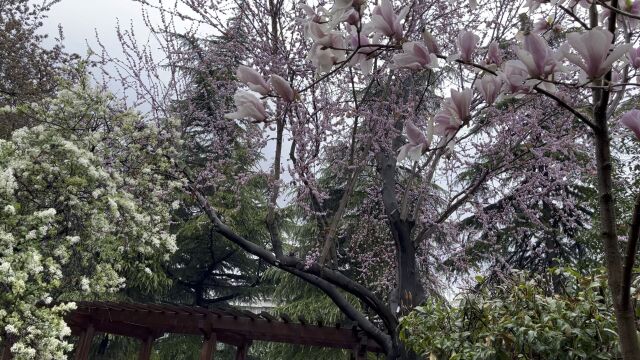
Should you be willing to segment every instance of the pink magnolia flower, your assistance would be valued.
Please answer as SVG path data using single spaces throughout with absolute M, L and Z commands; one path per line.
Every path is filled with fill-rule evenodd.
M 427 136 L 424 135 L 410 119 L 405 125 L 405 131 L 408 139 L 408 143 L 402 146 L 399 150 L 397 161 L 401 161 L 408 157 L 410 160 L 414 161 L 418 160 L 429 147 L 431 140 L 431 130 Z
M 393 63 L 392 68 L 407 68 L 417 70 L 422 69 L 426 67 L 433 68 L 438 66 L 437 58 L 434 54 L 430 54 L 428 49 L 420 43 L 415 41 L 404 43 L 402 46 L 404 52 L 400 54 L 395 54 L 392 59 Z
M 628 56 L 630 63 L 630 65 L 634 67 L 636 69 L 640 68 L 640 48 L 630 48 L 628 52 Z
M 633 131 L 637 139 L 640 140 L 640 110 L 634 109 L 627 112 L 622 116 L 620 121 L 622 125 Z
M 313 8 L 308 5 L 304 4 L 299 4 L 300 7 L 307 16 L 307 21 L 319 23 L 320 22 L 322 22 L 322 16 L 315 12 Z
M 436 54 L 436 55 L 440 53 L 439 47 L 437 44 L 435 37 L 425 28 L 423 32 L 422 33 L 422 37 L 425 44 L 430 53 Z
M 609 71 L 613 63 L 625 54 L 631 46 L 630 44 L 619 45 L 609 54 L 613 38 L 613 34 L 607 30 L 598 28 L 594 28 L 582 33 L 572 33 L 567 36 L 568 43 L 574 48 L 579 55 L 572 54 L 567 51 L 563 55 L 572 63 L 580 67 L 586 74 L 589 79 L 598 79 Z
M 273 73 L 270 78 L 270 82 L 277 94 L 287 102 L 291 102 L 295 99 L 295 94 L 289 83 L 283 78 Z
M 489 64 L 494 64 L 499 66 L 502 62 L 502 53 L 497 42 L 496 41 L 492 41 L 489 46 L 488 49 L 486 57 L 486 63 Z
M 457 45 L 459 53 L 459 59 L 466 62 L 472 62 L 474 53 L 478 42 L 480 39 L 480 37 L 471 32 L 462 30 L 458 35 L 457 40 Z
M 317 68 L 317 73 L 321 73 L 330 71 L 334 64 L 345 60 L 346 56 L 346 46 L 344 37 L 338 32 L 334 31 L 326 32 L 321 24 L 310 23 L 309 29 L 310 37 L 315 41 L 307 57 L 311 62 L 313 66 Z
M 457 116 L 453 115 L 450 108 L 444 106 L 434 117 L 435 130 L 435 134 L 447 137 L 455 133 L 459 129 L 462 124 L 462 122 Z
M 270 87 L 264 79 L 258 72 L 253 69 L 243 65 L 240 65 L 236 72 L 236 76 L 238 80 L 246 84 L 250 89 L 259 93 L 263 95 L 267 95 L 270 91 Z
M 248 91 L 238 90 L 234 96 L 234 102 L 237 108 L 236 112 L 225 114 L 225 118 L 230 119 L 252 118 L 259 122 L 267 119 L 267 114 L 263 104 L 255 95 Z
M 373 63 L 373 58 L 369 59 L 369 54 L 375 51 L 376 47 L 366 46 L 363 45 L 370 45 L 371 43 L 368 37 L 362 33 L 358 33 L 357 31 L 352 31 L 350 38 L 350 44 L 352 49 L 359 49 L 356 54 L 352 56 L 349 65 L 352 66 L 359 66 L 362 72 L 368 75 L 371 71 Z M 378 39 L 378 35 L 374 35 L 373 41 L 376 42 Z
M 539 35 L 534 33 L 530 33 L 524 37 L 524 49 L 518 49 L 516 53 L 519 59 L 522 61 L 531 77 L 536 78 L 544 78 L 556 72 L 559 63 L 545 40 Z
M 502 91 L 513 94 L 526 93 L 530 91 L 531 87 L 526 84 L 529 76 L 528 70 L 522 62 L 518 60 L 510 60 L 505 63 L 503 69 L 498 75 L 501 79 L 503 83 Z
M 326 24 L 320 24 L 313 22 L 308 24 L 308 30 L 309 36 L 314 42 L 316 44 L 328 47 L 336 47 L 340 44 L 340 40 L 342 36 L 339 32 L 333 31 L 326 31 Z
M 345 22 L 350 25 L 357 26 L 359 22 L 360 18 L 360 15 L 358 11 L 352 8 L 343 13 L 340 19 L 341 22 Z
M 445 100 L 445 105 L 451 109 L 451 114 L 456 115 L 461 122 L 469 119 L 470 113 L 471 102 L 473 97 L 473 92 L 470 88 L 462 91 L 451 89 L 450 91 L 451 97 Z
M 489 74 L 485 74 L 475 85 L 477 90 L 479 91 L 485 101 L 488 105 L 492 105 L 500 94 L 502 86 L 502 81 L 500 77 Z
M 553 18 L 547 17 L 549 18 L 542 18 L 533 24 L 533 30 L 531 30 L 535 33 L 540 34 L 547 31 L 552 29 L 553 22 Z
M 389 0 L 381 0 L 380 4 L 373 9 L 372 14 L 371 22 L 369 26 L 375 31 L 392 38 L 399 40 L 402 38 L 402 26 L 400 23 L 404 18 L 408 12 L 409 8 L 405 6 L 398 15 L 394 12 L 392 4 Z

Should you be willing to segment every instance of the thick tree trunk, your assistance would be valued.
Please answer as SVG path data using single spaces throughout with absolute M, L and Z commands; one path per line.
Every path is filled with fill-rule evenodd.
M 612 177 L 612 168 L 609 135 L 605 110 L 596 109 L 594 117 L 599 128 L 596 132 L 596 156 L 598 171 L 598 184 L 601 230 L 601 236 L 604 246 L 609 288 L 611 292 L 615 310 L 617 327 L 623 359 L 628 360 L 640 360 L 640 346 L 637 335 L 634 310 L 630 299 L 623 299 L 622 260 L 616 227 L 616 218 L 614 205 Z

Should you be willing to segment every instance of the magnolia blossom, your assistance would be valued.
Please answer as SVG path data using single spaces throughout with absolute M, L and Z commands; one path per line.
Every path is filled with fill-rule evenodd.
M 311 22 L 308 28 L 309 32 L 309 37 L 313 40 L 315 44 L 321 45 L 327 47 L 336 47 L 343 42 L 342 38 L 342 34 L 336 31 L 327 31 L 326 24 L 322 24 Z
M 225 114 L 225 118 L 230 119 L 252 118 L 258 121 L 263 121 L 267 118 L 267 114 L 263 104 L 255 95 L 247 91 L 238 90 L 234 96 L 234 102 L 237 108 L 236 112 Z
M 470 114 L 470 110 L 473 93 L 471 89 L 467 89 L 462 91 L 451 89 L 450 91 L 451 97 L 445 100 L 445 105 L 451 109 L 451 114 L 457 116 L 459 120 L 464 121 L 468 120 Z
M 258 72 L 253 69 L 243 65 L 240 65 L 236 72 L 236 76 L 238 80 L 246 84 L 250 89 L 259 93 L 263 95 L 267 95 L 270 91 L 270 87 L 264 79 Z
M 640 68 L 640 48 L 630 48 L 628 52 L 628 56 L 631 67 L 632 66 L 636 69 Z
M 402 45 L 404 53 L 394 55 L 392 59 L 393 63 L 392 68 L 406 68 L 418 70 L 426 67 L 433 68 L 438 66 L 437 58 L 434 54 L 430 54 L 428 49 L 422 44 L 418 42 L 407 42 Z
M 373 58 L 369 58 L 369 54 L 370 54 L 376 50 L 376 48 L 371 46 L 364 46 L 366 45 L 370 45 L 371 43 L 368 37 L 362 33 L 358 33 L 355 27 L 351 33 L 350 44 L 352 49 L 358 49 L 356 54 L 352 55 L 351 59 L 349 63 L 350 66 L 359 66 L 362 72 L 366 74 L 370 74 L 373 64 Z M 373 41 L 377 43 L 379 35 L 374 35 Z
M 631 46 L 630 44 L 619 45 L 609 54 L 613 38 L 613 34 L 607 30 L 596 28 L 580 33 L 572 33 L 567 36 L 568 43 L 574 48 L 579 55 L 572 54 L 566 51 L 564 55 L 570 62 L 580 67 L 586 74 L 589 79 L 598 79 L 609 71 L 613 63 L 625 54 Z
M 360 15 L 358 11 L 352 8 L 343 13 L 340 19 L 341 22 L 345 22 L 350 25 L 356 26 L 360 20 Z
M 518 60 L 510 60 L 505 63 L 501 72 L 499 72 L 499 76 L 503 83 L 502 91 L 513 94 L 526 93 L 530 91 L 531 87 L 526 83 L 529 76 L 528 70 L 522 62 Z
M 469 31 L 462 31 L 458 34 L 457 41 L 457 45 L 459 53 L 459 59 L 466 62 L 473 62 L 473 55 L 475 51 L 477 44 L 480 39 L 480 37 Z
M 524 37 L 524 49 L 519 49 L 516 51 L 518 58 L 522 61 L 531 77 L 536 78 L 545 78 L 555 72 L 559 66 L 559 59 L 557 59 L 542 36 L 534 33 L 530 33 Z
M 432 131 L 431 121 L 427 137 L 422 133 L 413 122 L 409 120 L 406 122 L 405 129 L 406 134 L 409 141 L 399 149 L 399 153 L 396 161 L 401 161 L 408 157 L 410 160 L 414 161 L 418 160 L 423 153 L 427 150 L 430 144 L 433 130 Z
M 437 54 L 441 53 L 440 52 L 439 48 L 436 41 L 435 37 L 425 28 L 422 33 L 422 37 L 425 44 L 430 53 Z
M 408 6 L 402 9 L 398 15 L 394 12 L 392 4 L 389 0 L 381 0 L 380 4 L 373 9 L 370 26 L 372 30 L 380 33 L 384 35 L 398 40 L 402 38 L 402 26 L 400 23 L 409 11 Z
M 313 66 L 317 68 L 317 73 L 329 72 L 335 63 L 346 60 L 346 54 L 345 50 L 346 46 L 345 41 L 341 34 L 337 32 L 326 32 L 320 27 L 312 29 L 310 26 L 311 37 L 316 41 L 312 47 L 308 55 L 308 60 L 311 60 Z
M 535 33 L 539 34 L 547 31 L 551 29 L 553 24 L 553 18 L 549 17 L 547 18 L 542 18 L 533 24 L 533 29 L 531 30 Z
M 622 116 L 620 121 L 622 125 L 633 131 L 637 139 L 640 140 L 640 110 L 634 109 L 627 112 Z
M 292 102 L 294 100 L 295 94 L 289 83 L 283 78 L 277 75 L 272 74 L 270 80 L 271 84 L 278 95 L 288 102 Z
M 500 94 L 502 86 L 502 81 L 500 77 L 493 75 L 489 74 L 485 74 L 475 85 L 477 90 L 479 91 L 485 101 L 488 105 L 492 105 Z
M 486 63 L 489 64 L 494 64 L 499 66 L 502 62 L 502 53 L 497 42 L 496 41 L 492 41 L 489 46 L 488 49 L 486 57 Z
M 452 114 L 452 110 L 447 107 L 443 107 L 434 117 L 435 129 L 435 134 L 447 137 L 455 133 L 459 129 L 463 122 L 456 116 Z

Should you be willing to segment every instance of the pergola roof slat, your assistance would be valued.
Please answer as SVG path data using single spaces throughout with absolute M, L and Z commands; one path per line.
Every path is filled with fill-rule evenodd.
M 219 341 L 237 346 L 252 340 L 279 342 L 301 345 L 351 349 L 365 341 L 367 351 L 382 352 L 381 346 L 371 340 L 364 340 L 354 328 L 330 327 L 317 326 L 300 317 L 302 324 L 295 323 L 285 313 L 279 316 L 285 321 L 278 321 L 277 318 L 265 312 L 255 314 L 248 311 L 229 308 L 209 308 L 181 306 L 170 304 L 149 304 L 94 302 L 77 302 L 77 309 L 67 315 L 66 320 L 73 329 L 81 329 L 91 325 L 98 331 L 143 339 L 165 333 L 173 333 L 199 335 L 206 333 L 215 333 Z

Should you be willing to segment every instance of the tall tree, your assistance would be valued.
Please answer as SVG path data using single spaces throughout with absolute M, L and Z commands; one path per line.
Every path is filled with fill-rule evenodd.
M 545 236 L 544 222 L 573 225 L 582 215 L 573 209 L 580 197 L 570 196 L 569 187 L 588 183 L 589 176 L 597 182 L 600 235 L 623 356 L 626 360 L 640 357 L 630 290 L 640 221 L 635 211 L 623 257 L 617 231 L 620 224 L 615 212 L 616 186 L 612 173 L 611 132 L 619 109 L 632 107 L 636 99 L 633 78 L 639 52 L 632 50 L 638 7 L 629 1 L 525 1 L 482 0 L 463 2 L 424 1 L 408 2 L 381 0 L 377 5 L 351 0 L 297 5 L 282 0 L 230 2 L 205 7 L 200 1 L 184 0 L 175 9 L 158 2 L 140 1 L 178 19 L 191 19 L 199 30 L 230 38 L 227 44 L 241 59 L 236 75 L 240 87 L 226 117 L 243 128 L 263 123 L 266 131 L 255 135 L 256 145 L 267 145 L 264 151 L 273 155 L 268 177 L 269 199 L 264 221 L 270 242 L 268 247 L 234 230 L 203 192 L 199 182 L 207 173 L 194 174 L 184 160 L 177 165 L 190 178 L 190 191 L 219 234 L 270 265 L 290 273 L 321 290 L 383 348 L 389 359 L 411 359 L 417 356 L 405 350 L 398 338 L 398 319 L 436 292 L 450 264 L 464 270 L 467 250 L 485 239 L 499 239 L 523 215 L 537 226 L 535 236 Z M 317 227 L 310 240 L 316 248 L 307 254 L 286 253 L 287 238 L 281 226 L 285 200 L 291 200 L 306 210 L 306 218 Z M 369 255 L 384 271 L 372 275 L 370 267 L 353 268 L 354 264 L 368 259 L 357 251 L 368 245 L 376 251 Z M 640 136 L 639 111 L 625 113 L 622 122 Z M 463 227 L 469 215 L 481 220 L 482 228 Z M 487 206 L 503 199 L 505 212 L 487 211 Z M 357 307 L 342 291 L 359 300 L 366 311 Z M 333 177 L 326 188 L 321 181 L 323 172 Z M 585 171 L 584 164 L 595 164 L 596 172 Z M 252 169 L 246 176 L 264 173 L 261 169 Z M 630 62 L 620 61 L 628 52 Z M 574 160 L 589 153 L 588 160 Z

